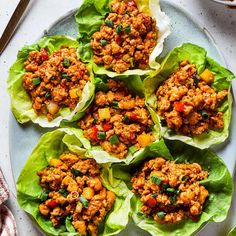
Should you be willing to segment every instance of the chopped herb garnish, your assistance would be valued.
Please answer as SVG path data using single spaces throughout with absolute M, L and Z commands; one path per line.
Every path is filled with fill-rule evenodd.
M 126 115 L 124 116 L 122 121 L 125 123 L 128 123 L 130 120 L 128 116 L 129 115 Z
M 114 26 L 114 23 L 110 20 L 106 20 L 105 23 L 105 25 L 111 28 L 115 27 Z
M 43 191 L 40 195 L 40 200 L 43 201 L 44 201 L 48 198 L 49 190 L 43 190 Z
M 96 124 L 98 122 L 98 118 L 97 117 L 93 117 L 94 120 L 92 121 Z
M 56 79 L 55 76 L 53 76 L 49 79 L 51 80 L 55 80 Z
M 131 28 L 129 24 L 128 26 L 125 27 L 125 33 L 128 34 L 131 32 Z
M 98 134 L 98 139 L 102 140 L 106 138 L 106 132 L 99 131 Z
M 130 61 L 131 67 L 134 67 L 134 58 L 132 57 L 131 56 Z
M 157 213 L 158 218 L 163 219 L 166 215 L 166 213 L 162 211 L 158 212 Z
M 117 101 L 112 101 L 112 104 L 113 108 L 118 109 L 119 108 L 118 104 L 120 103 Z
M 88 207 L 89 204 L 87 199 L 82 195 L 81 195 L 79 199 L 82 204 L 85 208 L 89 208 Z
M 152 182 L 158 185 L 160 185 L 162 181 L 162 178 L 161 178 L 157 176 L 152 176 L 151 178 Z
M 182 175 L 179 177 L 179 180 L 183 183 L 185 183 L 188 179 L 190 177 Z
M 138 213 L 137 211 L 137 216 L 139 217 L 143 217 L 143 213 L 139 211 Z
M 68 74 L 64 73 L 63 72 L 62 77 L 68 80 L 71 80 L 71 78 Z
M 116 28 L 116 32 L 117 34 L 121 34 L 123 30 L 123 26 L 122 25 L 118 25 Z
M 71 172 L 75 177 L 84 175 L 78 170 L 73 168 L 72 167 Z
M 117 135 L 113 135 L 109 138 L 109 142 L 112 144 L 120 143 L 119 142 L 119 137 L 118 139 Z
M 170 187 L 168 184 L 164 183 L 162 185 L 163 190 L 166 191 L 166 189 Z
M 209 115 L 207 111 L 206 110 L 202 110 L 201 113 L 202 116 L 204 120 L 207 120 L 209 117 Z
M 167 193 L 168 192 L 172 192 L 173 194 L 176 190 L 173 188 L 166 188 Z
M 47 93 L 46 91 L 45 98 L 49 98 L 51 94 L 49 91 Z
M 62 196 L 67 197 L 67 195 L 70 193 L 64 188 L 62 188 L 58 191 Z
M 39 85 L 41 82 L 41 78 L 40 77 L 36 77 L 32 79 L 32 83 L 35 85 Z
M 101 39 L 100 42 L 101 45 L 104 46 L 108 43 L 108 41 L 104 39 Z
M 156 193 L 152 195 L 152 198 L 155 198 L 159 195 Z
M 129 150 L 133 155 L 136 151 L 137 153 L 137 149 L 136 146 L 131 146 L 130 148 L 129 146 Z
M 63 67 L 66 68 L 68 68 L 69 67 L 71 63 L 69 59 L 68 58 L 64 58 L 62 64 L 63 62 Z

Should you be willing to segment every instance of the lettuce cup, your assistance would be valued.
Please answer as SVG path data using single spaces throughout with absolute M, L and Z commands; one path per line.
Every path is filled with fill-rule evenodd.
M 80 42 L 80 55 L 83 60 L 93 62 L 93 68 L 96 74 L 105 74 L 110 77 L 114 77 L 120 75 L 130 75 L 134 74 L 141 75 L 147 74 L 151 69 L 156 69 L 160 66 L 155 60 L 158 55 L 162 52 L 164 40 L 170 34 L 169 22 L 169 18 L 161 11 L 160 7 L 159 0 L 142 1 L 128 0 L 121 0 L 123 1 L 113 0 L 93 1 L 85 0 L 75 16 L 76 21 L 78 24 L 78 39 Z
M 175 140 L 180 140 L 188 144 L 198 147 L 202 149 L 207 148 L 214 144 L 222 143 L 228 137 L 231 114 L 232 104 L 231 85 L 232 81 L 235 77 L 230 71 L 220 65 L 212 59 L 207 56 L 207 52 L 202 48 L 194 44 L 186 43 L 179 47 L 174 48 L 166 57 L 163 61 L 159 70 L 158 70 L 144 80 L 144 85 L 147 103 L 151 108 L 151 113 L 156 124 L 159 124 L 161 136 L 168 139 Z
M 130 76 L 127 81 L 126 77 L 117 79 L 102 78 L 104 79 L 99 81 L 99 90 L 95 93 L 95 97 L 91 105 L 87 108 L 86 113 L 79 121 L 77 124 L 83 134 L 83 138 L 90 142 L 91 147 L 87 152 L 100 163 L 113 162 L 124 162 L 128 164 L 135 157 L 140 155 L 160 137 L 152 120 L 148 108 L 145 104 L 145 100 L 142 94 L 142 82 L 139 76 Z
M 131 198 L 132 218 L 137 226 L 147 231 L 152 235 L 191 235 L 197 232 L 208 222 L 222 222 L 226 217 L 230 207 L 233 193 L 233 182 L 230 174 L 222 160 L 214 153 L 208 149 L 202 150 L 183 143 L 179 141 L 161 141 L 150 150 L 143 159 L 134 159 L 130 166 L 126 167 L 115 164 L 113 174 L 116 176 L 121 176 L 135 195 Z
M 78 42 L 70 38 L 63 36 L 51 36 L 40 39 L 37 43 L 32 45 L 23 47 L 18 53 L 16 62 L 11 66 L 9 76 L 7 83 L 8 87 L 8 91 L 10 95 L 12 112 L 19 123 L 24 123 L 30 121 L 38 124 L 43 127 L 55 127 L 59 126 L 62 120 L 71 121 L 78 119 L 92 100 L 94 92 L 93 75 L 90 66 L 81 62 L 77 54 Z
M 59 129 L 43 135 L 24 166 L 17 181 L 17 197 L 19 205 L 28 213 L 32 216 L 40 228 L 48 235 L 113 235 L 118 233 L 126 227 L 130 210 L 130 200 L 133 195 L 124 182 L 113 176 L 110 164 L 100 165 L 93 159 L 85 157 L 85 150 L 77 137 L 79 135 L 77 130 L 73 129 Z

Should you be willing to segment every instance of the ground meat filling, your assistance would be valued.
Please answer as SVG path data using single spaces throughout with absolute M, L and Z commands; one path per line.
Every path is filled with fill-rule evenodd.
M 24 67 L 26 71 L 25 75 L 23 77 L 23 86 L 29 94 L 32 100 L 34 111 L 39 115 L 45 115 L 50 120 L 54 119 L 61 107 L 67 107 L 72 110 L 75 108 L 80 98 L 85 85 L 90 79 L 88 71 L 85 65 L 81 62 L 77 56 L 76 49 L 74 48 L 62 48 L 56 52 L 53 52 L 50 56 L 47 49 L 43 48 L 39 51 L 31 51 L 28 58 L 24 63 Z
M 190 164 L 177 164 L 173 161 L 167 161 L 159 157 L 145 163 L 143 167 L 136 173 L 132 179 L 133 187 L 133 192 L 141 196 L 142 205 L 140 210 L 146 216 L 152 216 L 154 220 L 161 224 L 178 223 L 186 218 L 189 218 L 193 220 L 197 220 L 202 212 L 203 206 L 209 194 L 205 187 L 198 182 L 208 178 L 208 172 L 202 170 L 200 165 L 196 163 Z
M 162 122 L 162 126 L 167 126 L 177 133 L 181 133 L 187 135 L 199 135 L 211 129 L 216 130 L 224 128 L 223 113 L 216 110 L 222 101 L 228 94 L 227 90 L 223 90 L 217 93 L 211 86 L 211 84 L 214 80 L 214 76 L 212 72 L 207 69 L 198 76 L 195 66 L 187 61 L 183 61 L 180 65 L 179 69 L 170 76 L 156 91 L 157 99 L 157 110 L 159 115 L 163 118 Z
M 141 69 L 145 69 L 148 67 L 149 57 L 157 43 L 157 33 L 156 20 L 149 16 L 138 10 L 137 6 L 134 0 L 114 0 L 111 5 L 111 12 L 106 17 L 100 29 L 100 31 L 96 32 L 92 35 L 91 44 L 94 54 L 93 59 L 96 64 L 102 65 L 107 69 L 120 73 L 130 69 L 140 68 Z
M 40 184 L 44 190 L 43 198 L 44 198 L 43 202 L 39 205 L 39 210 L 42 215 L 49 218 L 55 227 L 65 223 L 65 218 L 69 219 L 76 230 L 82 236 L 89 235 L 93 236 L 98 235 L 98 227 L 100 223 L 105 217 L 108 212 L 112 207 L 115 201 L 115 195 L 112 191 L 108 191 L 102 184 L 100 176 L 100 170 L 98 165 L 94 159 L 81 159 L 76 155 L 69 153 L 62 153 L 59 159 L 51 159 L 49 166 L 38 172 L 38 176 L 40 177 Z
M 109 91 L 105 92 L 100 91 L 96 93 L 94 102 L 89 108 L 85 117 L 80 121 L 79 126 L 84 132 L 84 136 L 90 140 L 93 145 L 100 145 L 103 149 L 119 158 L 124 158 L 130 150 L 132 154 L 141 148 L 146 146 L 150 143 L 154 141 L 154 137 L 152 135 L 152 129 L 153 123 L 146 107 L 144 99 L 137 96 L 133 96 L 128 90 L 122 81 L 108 80 Z

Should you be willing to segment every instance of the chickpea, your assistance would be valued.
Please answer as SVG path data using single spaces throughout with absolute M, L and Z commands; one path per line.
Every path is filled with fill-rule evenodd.
M 101 190 L 103 186 L 102 187 L 102 183 L 99 177 L 94 177 L 96 178 L 90 178 L 88 182 L 88 186 L 95 189 L 93 190 L 96 192 L 97 192 Z
M 41 214 L 47 216 L 49 214 L 50 210 L 45 204 L 40 204 L 39 206 L 39 210 Z
M 86 234 L 86 226 L 85 221 L 76 221 L 72 223 L 75 229 L 79 232 L 81 236 L 85 236 Z
M 94 194 L 94 189 L 90 187 L 87 187 L 83 189 L 83 193 L 82 194 L 86 199 L 91 200 L 93 198 Z

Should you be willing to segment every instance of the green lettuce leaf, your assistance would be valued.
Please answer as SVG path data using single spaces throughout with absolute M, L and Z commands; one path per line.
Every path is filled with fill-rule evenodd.
M 11 66 L 7 82 L 7 86 L 8 90 L 11 100 L 11 108 L 13 113 L 15 117 L 19 123 L 24 123 L 30 121 L 38 124 L 43 127 L 55 127 L 59 126 L 62 120 L 67 120 L 72 121 L 80 118 L 84 110 L 85 110 L 92 100 L 95 88 L 93 82 L 88 82 L 85 86 L 82 93 L 81 98 L 76 107 L 72 112 L 69 108 L 61 108 L 59 112 L 59 116 L 49 122 L 45 116 L 37 116 L 32 106 L 32 102 L 30 97 L 26 91 L 23 87 L 22 82 L 22 78 L 25 74 L 25 70 L 23 64 L 27 59 L 30 51 L 36 50 L 40 50 L 42 48 L 47 48 L 49 51 L 51 53 L 58 50 L 63 46 L 67 46 L 71 48 L 78 48 L 78 42 L 71 38 L 63 36 L 51 36 L 49 37 L 45 37 L 41 39 L 36 43 L 32 45 L 23 47 L 18 53 L 16 62 Z M 91 66 L 88 66 L 89 71 L 92 79 L 93 77 Z
M 145 159 L 142 160 L 134 159 L 130 166 L 126 167 L 122 166 L 119 164 L 114 164 L 114 176 L 120 176 L 127 184 L 131 189 L 131 176 L 141 165 L 146 160 L 157 157 L 162 157 L 169 160 L 170 159 L 174 160 L 178 163 L 183 163 L 187 162 L 191 163 L 195 162 L 200 164 L 204 170 L 208 171 L 209 175 L 208 179 L 201 181 L 201 183 L 209 192 L 209 197 L 204 206 L 203 212 L 197 222 L 187 219 L 179 224 L 165 225 L 159 224 L 150 217 L 145 217 L 141 212 L 140 208 L 142 204 L 139 196 L 135 195 L 131 198 L 132 218 L 137 226 L 147 231 L 152 235 L 164 235 L 168 236 L 175 235 L 191 235 L 201 229 L 209 221 L 220 222 L 224 220 L 227 216 L 228 211 L 230 207 L 233 193 L 233 183 L 232 178 L 227 168 L 222 160 L 214 153 L 208 149 L 202 150 L 183 143 L 179 141 L 166 140 L 165 142 L 161 140 L 156 149 L 151 152 L 147 152 Z
M 226 235 L 229 236 L 236 236 L 236 227 L 235 227 Z
M 17 199 L 19 204 L 25 211 L 31 215 L 43 231 L 48 235 L 61 235 L 68 236 L 73 235 L 78 236 L 79 234 L 75 232 L 69 218 L 66 219 L 65 225 L 61 225 L 60 227 L 54 228 L 50 220 L 42 216 L 39 212 L 38 207 L 43 196 L 43 191 L 39 183 L 39 178 L 36 172 L 46 167 L 51 159 L 58 158 L 61 153 L 68 151 L 78 154 L 80 157 L 89 158 L 84 147 L 88 144 L 78 137 L 81 135 L 79 130 L 70 128 L 63 128 L 44 134 L 41 138 L 29 157 L 18 178 L 17 183 Z M 99 228 L 99 235 L 105 235 L 103 236 L 113 235 L 118 233 L 125 228 L 128 223 L 128 217 L 130 210 L 130 200 L 133 195 L 124 182 L 118 178 L 114 177 L 112 167 L 108 164 L 104 165 L 101 165 L 101 177 L 104 185 L 107 189 L 111 190 L 116 194 L 116 198 L 113 209 L 108 213 L 103 223 Z
M 91 35 L 92 36 L 94 32 L 99 31 L 100 27 L 103 23 L 106 14 L 110 12 L 110 7 L 112 0 L 85 0 L 80 8 L 75 15 L 75 19 L 78 25 L 78 40 L 80 43 L 79 53 L 81 58 L 85 61 L 90 61 L 93 65 L 94 72 L 97 74 L 105 74 L 112 78 L 118 76 L 119 74 L 107 70 L 103 67 L 92 63 L 93 52 L 90 46 Z M 159 0 L 136 0 L 138 8 L 147 14 L 156 19 L 157 23 L 158 39 L 157 44 L 150 56 L 149 61 L 149 65 L 151 69 L 157 69 L 160 65 L 156 61 L 156 57 L 159 56 L 163 49 L 164 40 L 170 33 L 170 29 L 169 25 L 170 21 L 166 14 L 161 11 L 160 6 Z M 121 74 L 126 76 L 136 74 L 141 76 L 147 74 L 152 70 L 146 70 L 134 69 L 132 70 L 128 70 Z
M 202 48 L 196 45 L 190 43 L 186 43 L 181 46 L 174 48 L 166 57 L 161 64 L 160 69 L 153 73 L 144 80 L 144 89 L 147 103 L 152 111 L 151 112 L 154 122 L 159 125 L 160 131 L 161 136 L 173 140 L 180 140 L 186 143 L 197 147 L 202 149 L 210 147 L 211 145 L 218 144 L 226 140 L 228 136 L 229 132 L 229 127 L 231 118 L 232 102 L 232 96 L 230 92 L 232 80 L 236 77 L 230 71 L 220 65 L 212 59 L 207 56 L 207 52 Z M 179 67 L 179 63 L 184 60 L 188 60 L 195 65 L 199 74 L 207 68 L 212 71 L 215 77 L 212 87 L 218 92 L 225 89 L 228 89 L 228 95 L 226 100 L 222 103 L 218 109 L 224 113 L 223 117 L 224 123 L 224 130 L 211 130 L 201 135 L 192 137 L 178 134 L 171 133 L 167 127 L 162 127 L 160 122 L 160 118 L 156 112 L 157 104 L 157 100 L 155 92 L 159 85 L 171 74 Z

